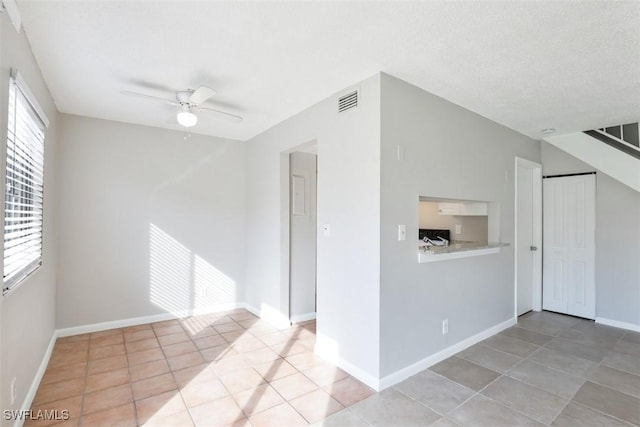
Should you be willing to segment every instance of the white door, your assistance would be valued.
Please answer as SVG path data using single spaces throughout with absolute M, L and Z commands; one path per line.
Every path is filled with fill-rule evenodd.
M 595 174 L 548 178 L 544 180 L 544 215 L 543 308 L 549 310 L 591 319 L 595 317 Z
M 537 249 L 534 234 L 533 210 L 534 208 L 533 199 L 534 169 L 518 165 L 516 172 L 517 174 L 517 242 L 516 246 L 517 254 L 517 315 L 519 316 L 533 309 L 533 288 L 534 266 L 534 254 L 533 248 Z

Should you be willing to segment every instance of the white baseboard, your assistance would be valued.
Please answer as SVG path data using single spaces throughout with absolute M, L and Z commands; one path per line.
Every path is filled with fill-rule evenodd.
M 260 317 L 260 311 L 256 308 L 251 305 L 248 304 L 243 302 L 244 303 L 239 303 L 239 308 L 243 308 L 255 315 L 259 317 Z
M 508 320 L 487 329 L 464 340 L 442 350 L 380 379 L 380 385 L 379 390 L 383 390 L 400 382 L 411 376 L 416 374 L 465 349 L 510 327 L 516 324 L 516 319 L 513 318 Z
M 640 325 L 624 322 L 608 319 L 600 317 L 596 317 L 595 322 L 601 324 L 618 328 L 629 330 L 631 331 L 640 332 Z
M 57 331 L 55 329 L 53 333 L 42 360 L 35 375 L 28 391 L 23 401 L 21 408 L 23 412 L 31 409 L 32 403 L 48 365 L 53 350 L 57 339 Z M 25 420 L 23 419 L 17 419 L 14 423 L 14 427 L 19 427 L 23 425 Z
M 342 358 L 334 341 L 322 335 L 316 335 L 316 343 L 314 349 L 315 354 L 324 359 L 328 362 L 335 365 L 351 375 L 363 383 L 377 391 L 379 391 L 380 382 L 378 378 L 364 371 L 350 362 Z
M 87 333 L 97 332 L 111 329 L 120 328 L 181 318 L 196 315 L 200 315 L 213 313 L 230 310 L 238 308 L 245 308 L 242 303 L 230 303 L 219 305 L 192 309 L 187 311 L 171 313 L 165 313 L 118 320 L 91 324 L 59 329 L 57 331 L 57 337 L 63 337 Z
M 269 323 L 275 327 L 279 329 L 285 329 L 291 327 L 291 322 L 285 315 L 265 304 L 262 304 L 260 309 L 257 308 L 247 303 L 238 303 L 239 307 L 245 309 L 259 317 L 263 320 Z
M 263 309 L 260 310 L 244 302 L 239 302 L 194 309 L 182 312 L 167 313 L 123 319 L 59 329 L 57 331 L 57 337 L 63 337 L 87 333 L 97 332 L 112 329 L 132 326 L 186 317 L 196 315 L 200 315 L 213 313 L 230 310 L 238 308 L 243 308 L 275 326 L 280 329 L 288 328 L 292 323 L 284 315 L 273 309 L 267 308 L 263 304 Z
M 384 377 L 379 379 L 372 375 L 363 371 L 348 361 L 340 357 L 337 345 L 330 339 L 321 335 L 317 335 L 315 349 L 316 354 L 331 363 L 339 367 L 351 375 L 375 390 L 380 391 L 399 383 L 407 378 L 420 372 L 461 351 L 512 326 L 516 324 L 516 319 L 512 318 L 485 330 L 449 347 Z
M 291 316 L 291 322 L 294 323 L 300 323 L 316 319 L 316 312 L 313 312 L 304 314 L 300 315 L 297 315 Z
M 162 314 L 138 317 L 105 322 L 91 324 L 72 327 L 59 329 L 57 332 L 59 337 L 63 337 L 76 335 L 103 331 L 111 329 L 120 328 L 162 321 L 177 318 L 174 314 L 167 313 Z

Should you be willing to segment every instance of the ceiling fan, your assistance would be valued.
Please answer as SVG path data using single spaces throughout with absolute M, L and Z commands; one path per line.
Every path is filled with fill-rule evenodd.
M 129 91 L 122 91 L 120 94 L 142 98 L 154 101 L 166 103 L 174 106 L 179 107 L 176 117 L 178 123 L 186 128 L 190 128 L 196 125 L 198 118 L 195 112 L 205 111 L 214 113 L 235 122 L 240 122 L 244 119 L 241 116 L 201 105 L 217 93 L 212 89 L 206 86 L 202 86 L 195 90 L 189 89 L 175 92 L 175 99 L 164 98 L 146 94 Z

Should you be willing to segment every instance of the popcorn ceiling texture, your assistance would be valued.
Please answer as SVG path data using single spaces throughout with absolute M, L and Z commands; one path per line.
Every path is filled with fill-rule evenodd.
M 640 56 L 634 54 L 640 46 L 640 2 L 545 2 L 543 8 L 539 2 L 306 2 L 302 3 L 174 2 L 96 2 L 20 2 L 24 26 L 47 83 L 61 112 L 160 127 L 177 128 L 165 122 L 175 114 L 170 106 L 122 97 L 120 90 L 134 90 L 158 96 L 170 96 L 174 90 L 207 84 L 218 91 L 212 104 L 245 116 L 241 125 L 204 115 L 192 132 L 241 140 L 253 137 L 343 88 L 383 71 L 528 136 L 539 139 L 541 129 L 554 127 L 559 134 L 636 121 L 640 90 Z

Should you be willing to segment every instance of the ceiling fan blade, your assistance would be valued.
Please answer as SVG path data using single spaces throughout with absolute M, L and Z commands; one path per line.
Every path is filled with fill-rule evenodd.
M 198 105 L 204 102 L 211 97 L 217 93 L 213 89 L 203 86 L 202 86 L 192 93 L 188 100 L 190 104 Z
M 197 110 L 200 111 L 200 110 L 205 111 L 212 112 L 218 114 L 227 119 L 234 122 L 241 122 L 243 121 L 243 117 L 238 115 L 226 112 L 212 108 L 208 107 L 198 107 Z
M 135 92 L 127 91 L 121 91 L 120 93 L 124 95 L 129 96 L 141 98 L 167 103 L 171 105 L 179 105 L 179 103 L 175 100 L 164 98 L 154 96 Z

